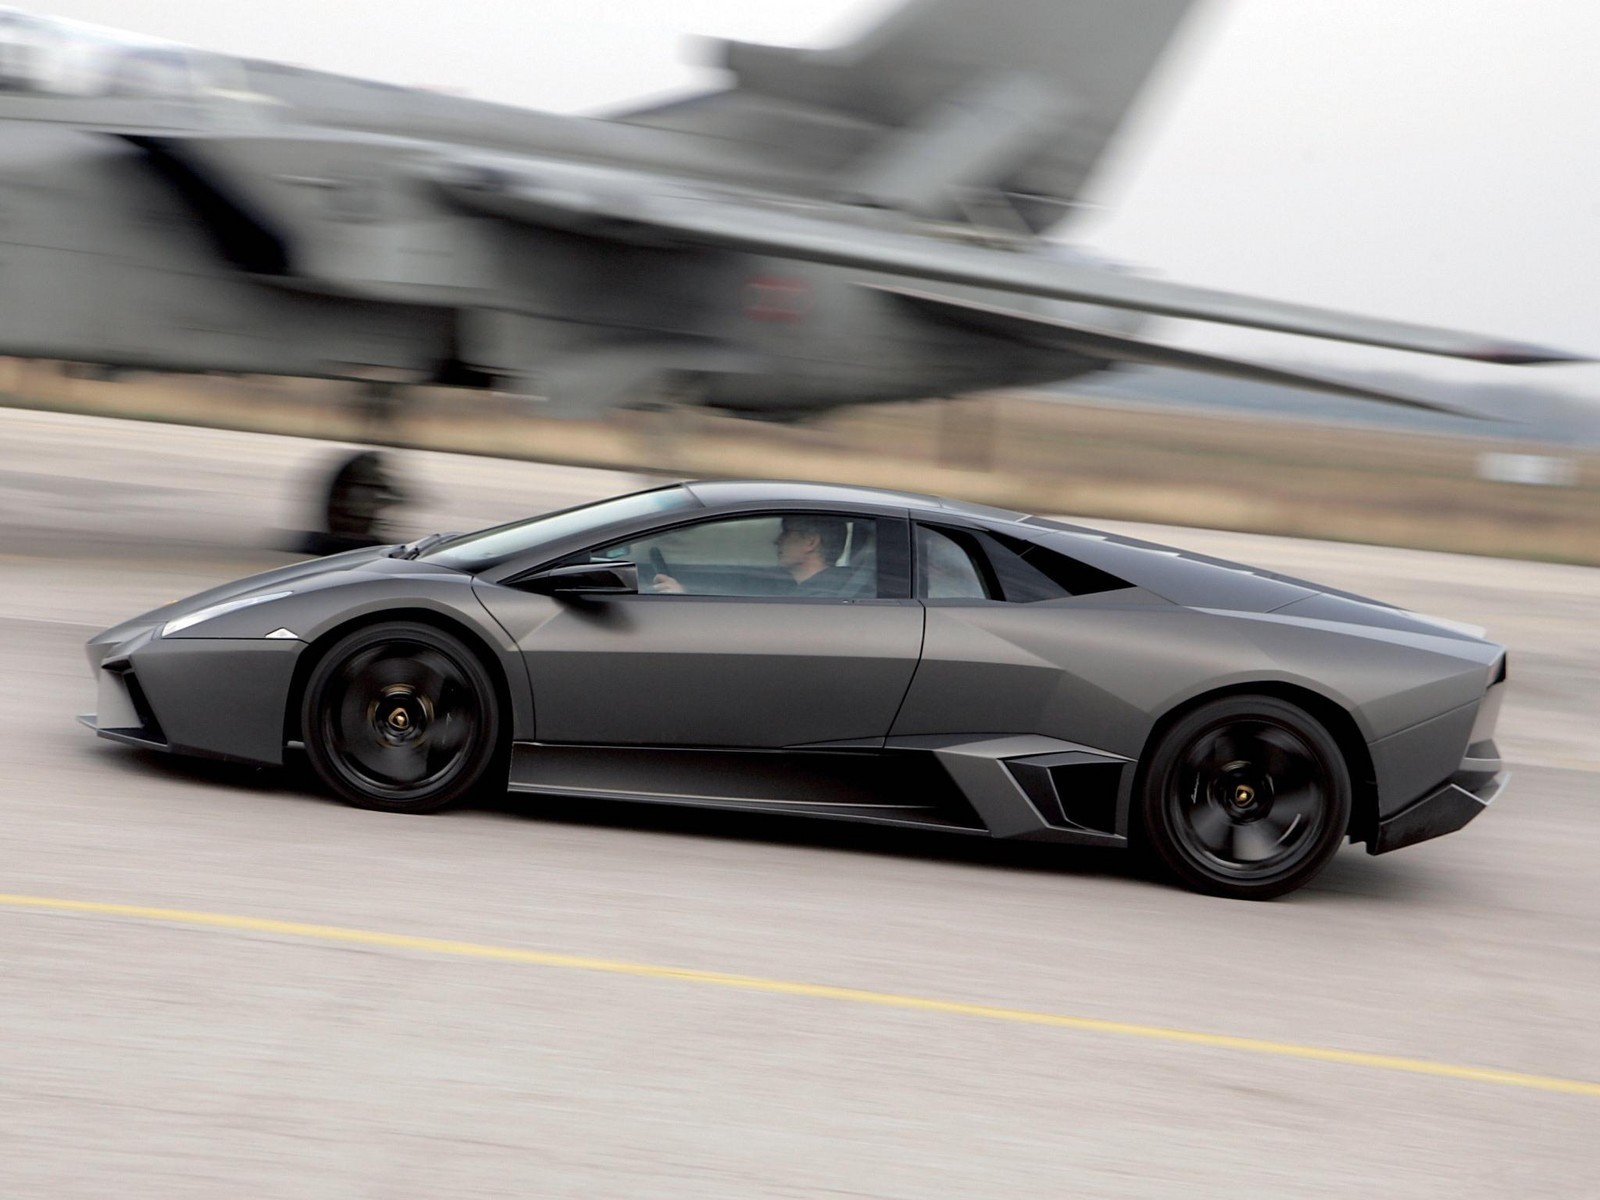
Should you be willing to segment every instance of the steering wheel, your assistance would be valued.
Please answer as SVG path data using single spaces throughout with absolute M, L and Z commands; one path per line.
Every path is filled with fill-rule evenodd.
M 650 569 L 649 582 L 653 586 L 656 575 L 666 575 L 670 577 L 672 573 L 667 562 L 658 547 L 653 546 L 648 550 L 647 559 Z

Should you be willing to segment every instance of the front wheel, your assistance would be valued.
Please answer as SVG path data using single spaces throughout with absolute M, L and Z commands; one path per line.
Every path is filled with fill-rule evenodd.
M 301 725 L 308 758 L 318 777 L 343 800 L 360 807 L 403 813 L 429 813 L 461 799 L 488 780 L 499 760 L 501 720 L 494 684 L 485 666 L 457 637 L 431 626 L 410 622 L 391 622 L 360 629 L 335 644 L 313 669 L 304 694 Z
M 1348 829 L 1352 804 L 1351 782 L 1344 757 L 1328 732 L 1304 710 L 1271 696 L 1233 696 L 1207 703 L 1181 718 L 1160 740 L 1147 764 L 1138 798 L 1143 836 L 1160 864 L 1193 890 L 1231 898 L 1266 899 L 1289 893 L 1312 879 L 1336 853 Z

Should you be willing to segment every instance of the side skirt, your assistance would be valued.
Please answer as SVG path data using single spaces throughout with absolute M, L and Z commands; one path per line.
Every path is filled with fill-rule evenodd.
M 988 832 L 951 780 L 929 756 L 869 750 L 792 750 L 678 749 L 514 743 L 507 790 L 515 793 L 570 796 L 805 816 L 980 834 Z
M 1128 760 L 1044 736 L 970 736 L 889 739 L 887 745 L 772 750 L 573 745 L 515 743 L 507 789 L 514 793 L 570 796 L 807 816 L 1011 838 L 1115 847 L 1127 844 L 1116 824 L 1116 795 Z

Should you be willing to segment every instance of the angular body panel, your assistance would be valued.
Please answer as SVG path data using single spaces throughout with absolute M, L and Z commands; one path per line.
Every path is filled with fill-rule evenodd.
M 513 751 L 508 786 L 522 792 L 750 809 L 1094 845 L 1125 845 L 1169 731 L 1229 698 L 1256 697 L 1322 732 L 1270 734 L 1266 750 L 1232 753 L 1239 797 L 1267 787 L 1293 788 L 1248 776 L 1248 761 L 1312 736 L 1337 749 L 1356 793 L 1348 831 L 1378 852 L 1450 831 L 1481 811 L 1501 786 L 1493 726 L 1504 691 L 1505 650 L 1463 628 L 1238 565 L 938 498 L 826 485 L 727 481 L 664 488 L 437 543 L 366 551 L 267 572 L 121 624 L 89 643 L 103 708 L 95 727 L 112 740 L 274 765 L 297 736 L 306 680 L 350 631 L 400 620 L 442 631 L 488 670 Z M 965 586 L 935 554 L 928 529 L 973 558 Z M 806 578 L 787 574 L 826 541 L 838 537 Z M 968 597 L 930 594 L 936 565 L 941 588 L 977 588 Z M 685 592 L 681 580 L 714 584 L 717 594 Z
M 484 603 L 518 640 L 537 705 L 535 728 L 539 742 L 780 748 L 885 737 L 910 683 L 922 643 L 923 612 L 915 602 L 827 603 L 717 597 L 624 597 L 575 606 L 506 589 L 483 590 Z
M 155 638 L 131 655 L 132 669 L 153 711 L 157 714 L 169 748 L 178 752 L 270 765 L 281 765 L 286 741 L 287 702 L 296 662 L 304 646 L 297 642 L 274 640 Z

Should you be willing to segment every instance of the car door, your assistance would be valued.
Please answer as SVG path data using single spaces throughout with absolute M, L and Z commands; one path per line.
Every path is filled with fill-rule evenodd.
M 905 568 L 909 533 L 902 519 L 837 512 L 764 511 L 679 521 L 571 556 L 566 561 L 635 562 L 641 588 L 638 594 L 560 600 L 500 587 L 480 591 L 485 603 L 519 641 L 533 693 L 537 741 L 542 743 L 767 748 L 881 740 L 887 735 L 919 660 L 924 620 L 922 606 L 909 597 Z M 791 527 L 809 519 L 827 535 L 815 536 L 824 566 L 799 583 L 781 561 L 798 540 Z
M 890 735 L 900 739 L 935 734 L 1040 734 L 1092 746 L 1128 748 L 1128 737 L 1141 738 L 1147 728 L 1141 706 L 1128 693 L 1138 688 L 1139 676 L 1117 664 L 1141 660 L 1141 644 L 1156 654 L 1161 627 L 1094 603 L 1100 591 L 1127 591 L 1129 584 L 1048 549 L 994 530 L 950 522 L 916 522 L 914 530 L 914 591 L 928 611 L 921 663 Z

